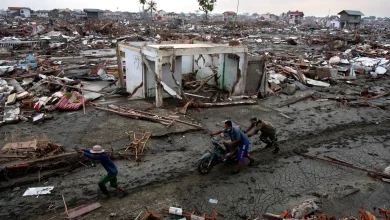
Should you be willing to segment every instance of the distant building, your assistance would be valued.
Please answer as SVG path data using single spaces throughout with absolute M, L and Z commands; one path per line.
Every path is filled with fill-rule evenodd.
M 31 17 L 31 9 L 27 7 L 9 7 L 8 10 L 8 14 L 11 16 L 17 16 L 24 17 L 26 18 Z
M 88 15 L 81 10 L 75 10 L 71 12 L 70 15 L 70 16 L 78 19 L 82 18 L 86 18 L 87 16 Z
M 189 19 L 194 20 L 196 20 L 198 18 L 197 14 L 193 13 L 189 13 Z
M 256 20 L 260 18 L 261 16 L 257 13 L 255 13 L 251 15 L 251 19 Z
M 178 18 L 180 16 L 176 13 L 172 12 L 168 13 L 165 15 L 165 16 L 167 20 L 173 20 Z
M 71 16 L 71 12 L 63 11 L 61 12 L 59 12 L 58 17 L 61 18 L 70 18 Z
M 270 21 L 276 21 L 278 20 L 278 16 L 273 14 L 267 13 L 268 14 L 264 14 L 259 17 L 263 20 Z
M 344 10 L 337 14 L 341 15 L 340 16 L 340 27 L 343 28 L 348 28 L 353 29 L 360 28 L 361 22 L 362 21 L 361 16 L 365 16 L 364 15 L 363 13 L 359 11 L 348 10 Z
M 167 13 L 163 10 L 159 10 L 157 13 L 157 16 L 164 17 L 165 17 Z
M 39 17 L 47 17 L 45 18 L 49 17 L 50 11 L 46 10 L 37 10 L 39 11 L 35 11 L 36 16 Z
M 84 9 L 84 11 L 87 15 L 87 18 L 92 19 L 97 19 L 103 16 L 104 11 L 99 9 Z
M 303 19 L 304 17 L 304 13 L 302 12 L 297 11 L 293 12 L 292 12 L 291 11 L 287 13 L 288 23 L 288 24 L 293 25 L 297 25 L 302 24 Z
M 335 28 L 340 28 L 340 18 L 338 16 L 334 15 L 329 17 L 326 20 L 326 27 Z
M 131 20 L 141 20 L 142 18 L 142 13 L 140 12 L 124 12 L 123 15 L 124 13 L 125 17 Z
M 223 13 L 224 19 L 224 21 L 235 22 L 237 18 L 237 14 L 235 12 L 231 11 L 227 11 Z

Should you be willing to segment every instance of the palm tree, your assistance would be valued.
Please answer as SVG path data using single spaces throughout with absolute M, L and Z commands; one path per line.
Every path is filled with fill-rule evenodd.
M 142 4 L 143 8 L 142 9 L 142 15 L 144 18 L 145 13 L 144 15 L 145 11 L 144 7 L 147 2 L 145 1 L 147 0 L 139 0 L 140 4 Z
M 149 11 L 150 9 L 152 19 L 153 17 L 153 11 L 157 11 L 157 3 L 153 0 L 151 0 L 147 3 L 149 7 L 148 7 L 147 11 Z

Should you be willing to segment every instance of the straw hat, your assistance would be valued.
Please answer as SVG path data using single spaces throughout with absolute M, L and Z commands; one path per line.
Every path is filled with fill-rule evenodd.
M 96 154 L 105 152 L 104 151 L 104 149 L 101 149 L 103 148 L 99 145 L 94 145 L 92 150 L 90 150 L 91 153 L 95 153 Z

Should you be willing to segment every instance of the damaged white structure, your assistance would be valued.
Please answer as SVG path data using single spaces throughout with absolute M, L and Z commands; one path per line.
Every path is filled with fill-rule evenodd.
M 247 48 L 244 46 L 233 46 L 209 44 L 160 44 L 140 42 L 132 42 L 128 44 L 118 44 L 118 59 L 119 69 L 124 70 L 121 66 L 124 62 L 126 75 L 126 80 L 123 79 L 123 73 L 120 73 L 122 87 L 126 86 L 128 92 L 131 93 L 131 99 L 142 99 L 155 96 L 157 108 L 163 106 L 163 97 L 172 96 L 181 99 L 182 74 L 193 72 L 197 72 L 197 79 L 214 77 L 214 80 L 210 80 L 208 84 L 216 86 L 220 89 L 226 90 L 233 95 L 242 95 L 245 90 L 247 59 Z

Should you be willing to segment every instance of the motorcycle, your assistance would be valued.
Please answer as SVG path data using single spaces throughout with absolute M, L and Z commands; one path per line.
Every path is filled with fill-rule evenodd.
M 212 140 L 212 144 L 209 150 L 208 151 L 210 152 L 205 153 L 201 158 L 198 164 L 198 172 L 203 175 L 209 173 L 215 165 L 222 163 L 226 163 L 229 164 L 237 162 L 237 154 L 238 148 L 237 148 L 232 152 L 230 151 L 234 148 L 226 144 L 226 142 L 222 143 L 218 137 L 213 137 Z

